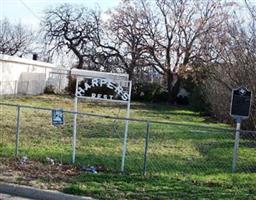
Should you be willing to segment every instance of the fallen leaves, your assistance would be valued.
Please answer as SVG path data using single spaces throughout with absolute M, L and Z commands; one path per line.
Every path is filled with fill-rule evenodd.
M 45 189 L 54 189 L 58 188 L 59 189 L 63 187 L 66 182 L 72 182 L 73 178 L 80 175 L 80 171 L 76 166 L 67 164 L 63 165 L 59 163 L 53 165 L 49 161 L 48 163 L 44 163 L 37 161 L 27 159 L 26 162 L 22 162 L 22 159 L 14 158 L 0 158 L 0 176 L 2 181 L 22 184 L 29 185 Z

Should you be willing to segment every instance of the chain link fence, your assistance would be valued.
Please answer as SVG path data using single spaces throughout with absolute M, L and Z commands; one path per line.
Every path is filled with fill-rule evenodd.
M 199 126 L 191 124 L 173 123 L 120 118 L 87 113 L 77 113 L 76 165 L 81 167 L 96 166 L 107 172 L 116 173 L 120 172 L 124 134 L 125 121 L 129 119 L 129 129 L 127 151 L 125 162 L 125 173 L 130 174 L 156 175 L 160 174 L 173 175 L 181 174 L 192 175 L 212 175 L 218 173 L 232 173 L 232 166 L 235 135 L 235 130 L 231 129 L 218 128 L 213 126 Z M 72 148 L 73 112 L 65 111 L 65 124 L 60 126 L 55 126 L 51 125 L 52 109 L 5 104 L 0 104 L 0 131 L 0 155 L 3 157 L 10 157 L 14 156 L 23 157 L 44 162 L 52 160 L 58 163 L 71 163 L 72 157 Z M 237 162 L 236 163 L 236 172 L 243 173 L 256 173 L 256 132 L 250 131 L 240 131 L 240 138 Z
M 54 93 L 58 94 L 62 94 L 65 93 L 65 90 L 68 85 L 69 80 L 68 76 L 70 75 L 66 72 L 62 72 L 57 70 L 49 73 L 49 76 L 46 82 L 46 89 L 52 89 Z
M 14 155 L 15 151 L 15 145 L 16 141 L 15 134 L 17 121 L 16 118 L 17 111 L 17 107 L 1 106 L 0 109 L 0 138 L 0 155 L 5 157 L 9 157 Z

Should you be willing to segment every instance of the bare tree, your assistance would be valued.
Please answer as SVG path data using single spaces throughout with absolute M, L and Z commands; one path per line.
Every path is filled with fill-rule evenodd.
M 146 19 L 147 35 L 146 39 L 152 64 L 158 72 L 165 76 L 170 102 L 176 95 L 179 90 L 173 90 L 175 84 L 173 81 L 173 75 L 183 68 L 187 68 L 188 66 L 192 66 L 195 60 L 202 59 L 201 55 L 205 47 L 205 38 L 215 32 L 219 30 L 219 28 L 224 21 L 226 16 L 222 9 L 222 6 L 219 1 L 209 1 L 211 0 L 203 1 L 181 0 L 155 0 L 155 4 L 152 6 L 141 1 L 144 7 L 144 13 L 146 13 Z
M 246 6 L 251 15 L 251 16 L 255 22 L 256 19 L 256 8 L 253 4 L 252 6 L 252 2 L 249 0 L 244 0 Z
M 3 54 L 11 55 L 11 56 L 15 55 L 22 56 L 27 53 L 32 43 L 33 36 L 31 31 L 28 28 L 21 24 L 11 24 L 7 19 L 3 19 L 5 20 L 0 21 L 0 27 L 1 25 L 0 32 L 0 53 Z
M 133 75 L 144 67 L 148 66 L 147 65 L 144 59 L 146 51 L 145 43 L 144 38 L 145 31 L 141 21 L 143 18 L 143 11 L 130 1 L 126 1 L 120 3 L 118 7 L 109 12 L 108 11 L 109 19 L 105 24 L 104 31 L 99 37 L 98 44 L 101 49 L 101 57 L 104 62 L 104 67 L 112 65 L 112 71 L 115 70 L 123 71 L 129 74 L 130 79 L 137 78 Z
M 76 7 L 69 4 L 64 4 L 56 8 L 46 10 L 44 19 L 42 23 L 43 30 L 45 34 L 45 41 L 51 46 L 50 50 L 56 50 L 65 49 L 69 52 L 72 51 L 78 60 L 77 68 L 85 68 L 85 64 L 90 58 L 96 49 L 94 40 L 95 41 L 97 34 L 99 30 L 99 24 L 100 20 L 99 17 L 99 13 L 93 10 L 89 10 L 83 7 Z
M 256 38 L 255 34 L 256 28 L 253 24 L 255 24 L 255 18 L 251 15 L 251 20 L 246 22 L 237 17 L 227 22 L 226 27 L 226 32 L 216 39 L 213 44 L 214 51 L 218 54 L 218 58 L 212 63 L 211 68 L 207 68 L 208 76 L 205 89 L 205 93 L 209 102 L 214 109 L 213 112 L 218 115 L 219 118 L 226 120 L 232 120 L 229 115 L 231 90 L 242 85 L 251 90 L 254 95 L 256 92 L 256 54 Z M 255 129 L 256 121 L 255 119 L 256 113 L 255 95 L 251 107 L 251 115 L 249 121 L 247 121 L 247 128 Z

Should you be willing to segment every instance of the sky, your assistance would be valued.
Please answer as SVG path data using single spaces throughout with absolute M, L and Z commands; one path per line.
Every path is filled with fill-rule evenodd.
M 119 2 L 119 0 L 0 0 L 0 19 L 8 18 L 11 22 L 15 23 L 19 23 L 20 22 L 30 26 L 35 29 L 39 27 L 40 20 L 42 17 L 43 11 L 47 8 L 51 7 L 55 7 L 56 5 L 64 3 L 68 3 L 82 5 L 89 8 L 95 8 L 97 5 L 103 11 L 105 11 L 116 6 Z
M 32 29 L 36 29 L 39 28 L 40 22 L 43 12 L 46 8 L 53 7 L 57 6 L 59 4 L 68 3 L 82 5 L 86 7 L 91 8 L 99 7 L 103 12 L 116 6 L 117 6 L 120 0 L 0 0 L 0 19 L 8 18 L 11 22 L 16 23 L 20 22 L 27 25 L 31 26 Z M 245 15 L 240 6 L 237 10 L 243 15 Z M 229 1 L 233 1 L 241 3 L 245 0 L 226 0 Z M 253 3 L 254 3 L 256 0 L 248 0 Z

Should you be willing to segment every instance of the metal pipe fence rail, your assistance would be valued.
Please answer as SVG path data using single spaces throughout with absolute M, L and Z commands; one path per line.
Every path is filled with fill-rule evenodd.
M 204 174 L 227 173 L 235 172 L 248 173 L 256 173 L 256 158 L 255 154 L 256 142 L 256 132 L 250 131 L 240 131 L 240 139 L 238 153 L 236 157 L 234 170 L 233 148 L 236 129 L 220 128 L 216 126 L 198 125 L 173 122 L 159 121 L 101 115 L 93 113 L 79 112 L 64 110 L 65 118 L 65 124 L 60 126 L 55 126 L 51 125 L 51 120 L 52 108 L 29 106 L 4 103 L 0 103 L 0 156 L 10 157 L 14 156 L 23 157 L 28 157 L 31 159 L 43 161 L 53 160 L 60 163 L 70 163 L 73 154 L 72 149 L 73 137 L 72 133 L 73 125 L 73 114 L 77 115 L 76 162 L 78 166 L 98 166 L 106 172 L 116 173 L 120 171 L 122 156 L 122 142 L 124 137 L 123 130 L 125 125 L 125 121 L 129 119 L 129 127 L 128 140 L 125 164 L 125 173 L 149 175 L 162 174 Z

